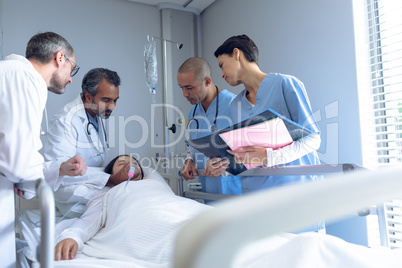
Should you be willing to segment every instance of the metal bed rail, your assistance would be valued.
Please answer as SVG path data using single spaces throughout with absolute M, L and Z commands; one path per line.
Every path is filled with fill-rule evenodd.
M 402 168 L 398 165 L 397 167 L 373 171 L 363 170 L 340 175 L 333 178 L 315 183 L 301 183 L 273 189 L 267 189 L 248 195 L 241 196 L 218 204 L 214 210 L 208 211 L 197 216 L 185 225 L 178 233 L 174 253 L 174 267 L 180 268 L 197 267 L 231 267 L 234 258 L 239 250 L 249 243 L 262 237 L 267 237 L 282 232 L 286 232 L 301 228 L 322 219 L 330 221 L 339 219 L 372 204 L 379 204 L 391 199 L 400 199 L 402 195 L 402 182 L 401 178 Z M 232 232 L 238 230 L 239 226 L 248 226 L 247 232 Z M 276 221 L 272 221 L 273 215 L 277 215 Z
M 293 166 L 287 166 L 265 167 L 256 168 L 245 171 L 236 176 L 270 176 L 279 175 L 283 176 L 290 175 L 325 175 L 330 174 L 343 173 L 356 170 L 366 169 L 356 164 L 346 163 L 341 164 L 333 164 L 315 165 Z M 214 194 L 201 192 L 191 191 L 185 191 L 183 178 L 179 170 L 179 178 L 178 189 L 179 195 L 187 198 L 209 200 L 217 201 L 222 199 L 231 197 L 235 197 L 237 195 L 218 194 Z M 203 170 L 199 170 L 197 174 L 201 174 Z
M 340 164 L 311 165 L 303 166 L 265 167 L 252 169 L 242 172 L 239 176 L 257 176 L 280 175 L 325 175 L 346 173 L 352 171 L 367 170 L 367 169 L 358 165 L 349 163 L 344 163 Z M 373 204 L 363 209 L 361 209 L 351 214 L 360 216 L 377 215 L 378 219 L 378 224 L 380 235 L 380 245 L 391 248 L 402 247 L 402 231 L 396 231 L 392 230 L 393 225 L 402 226 L 402 216 L 398 218 L 399 221 L 393 219 L 393 216 L 386 215 L 389 213 L 397 213 L 393 211 L 389 212 L 385 209 L 386 205 L 390 206 L 389 202 L 379 205 Z M 180 177 L 179 182 L 181 196 L 188 198 L 206 200 L 212 200 L 216 201 L 225 198 L 233 197 L 236 195 L 214 194 L 201 192 L 187 191 L 183 191 L 183 180 L 179 172 Z M 389 221 L 395 221 L 390 223 Z
M 37 252 L 38 256 L 37 257 L 40 263 L 40 268 L 52 268 L 54 260 L 54 246 L 55 224 L 55 206 L 54 195 L 52 190 L 50 186 L 42 179 L 38 179 L 36 182 L 36 190 L 39 201 L 41 217 L 41 239 L 38 248 Z

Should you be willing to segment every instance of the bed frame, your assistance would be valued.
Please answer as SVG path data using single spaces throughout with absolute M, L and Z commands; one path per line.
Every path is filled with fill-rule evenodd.
M 343 173 L 351 171 L 361 170 L 365 168 L 355 164 L 346 163 L 344 164 L 338 164 L 316 165 L 294 166 L 277 167 L 263 168 L 259 168 L 248 170 L 238 175 L 241 176 L 273 176 L 278 175 L 282 176 L 291 175 L 326 175 L 339 173 Z M 230 197 L 235 197 L 235 195 L 219 194 L 213 194 L 196 191 L 185 190 L 184 181 L 182 177 L 180 170 L 179 173 L 179 178 L 177 183 L 170 187 L 177 187 L 178 191 L 178 195 L 188 198 L 196 199 L 209 200 L 219 200 Z M 198 174 L 202 174 L 202 170 L 198 170 Z M 162 176 L 166 177 L 166 174 L 162 174 Z
M 284 174 L 288 175 L 303 174 L 316 174 L 314 175 L 341 173 L 337 175 L 328 176 L 325 180 L 263 190 L 251 194 L 229 199 L 215 205 L 216 209 L 204 213 L 194 218 L 180 230 L 176 241 L 173 267 L 178 268 L 203 267 L 230 267 L 237 252 L 246 245 L 258 239 L 282 232 L 291 232 L 312 224 L 320 220 L 333 221 L 357 212 L 364 215 L 372 205 L 377 205 L 393 199 L 402 199 L 402 171 L 402 167 L 389 168 L 376 171 L 369 171 L 352 164 L 340 164 L 338 165 L 327 165 L 296 167 L 262 168 L 248 171 L 241 175 L 254 176 Z M 54 251 L 54 227 L 55 209 L 53 193 L 49 186 L 40 179 L 37 183 L 37 193 L 40 200 L 41 218 L 41 233 L 40 254 L 39 258 L 41 267 L 53 267 Z M 197 192 L 191 192 L 182 191 L 180 195 L 193 198 L 203 198 L 213 201 L 214 195 Z M 177 183 L 182 185 L 182 180 L 177 181 L 174 176 L 170 175 L 164 178 L 169 182 Z M 238 232 L 239 226 L 248 226 L 248 232 Z M 215 195 L 215 201 L 229 195 Z M 276 220 L 272 221 L 272 215 L 277 215 Z M 225 247 L 225 251 L 220 250 Z
M 230 267 L 237 252 L 246 245 L 261 238 L 283 232 L 290 232 L 312 224 L 320 220 L 333 221 L 384 202 L 394 199 L 402 199 L 402 167 L 394 167 L 375 171 L 361 170 L 331 177 L 321 181 L 293 185 L 263 190 L 256 193 L 231 199 L 216 205 L 216 209 L 197 216 L 181 229 L 176 240 L 174 262 L 174 268 L 203 267 Z M 238 232 L 240 226 L 247 226 L 247 232 Z M 276 215 L 276 220 L 272 221 L 272 215 Z
M 54 258 L 54 254 L 55 218 L 55 203 L 53 191 L 49 185 L 42 179 L 38 179 L 35 183 L 36 197 L 28 201 L 37 204 L 40 210 L 40 219 L 41 223 L 40 232 L 40 241 L 37 250 L 37 259 L 39 262 L 41 268 L 49 268 L 53 267 Z M 18 221 L 26 221 L 26 218 L 20 213 L 19 208 L 16 211 L 16 216 Z

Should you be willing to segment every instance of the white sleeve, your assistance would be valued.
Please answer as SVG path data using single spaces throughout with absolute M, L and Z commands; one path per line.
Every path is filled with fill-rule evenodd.
M 40 128 L 43 112 L 47 97 L 47 88 L 45 82 L 42 77 L 38 74 L 31 73 L 24 70 L 15 70 L 8 72 L 2 70 L 0 82 L 0 173 L 3 173 L 7 179 L 15 183 L 22 181 L 32 181 L 43 177 L 43 158 L 39 151 L 42 146 L 40 139 Z
M 64 162 L 76 155 L 76 142 L 79 138 L 77 133 L 74 128 L 71 122 L 63 117 L 51 121 L 49 130 L 44 141 L 43 148 L 43 154 L 46 161 L 60 161 Z
M 60 163 L 59 168 L 61 163 L 66 161 L 73 157 L 77 154 L 84 158 L 87 157 L 77 151 L 76 143 L 80 141 L 79 135 L 75 126 L 79 126 L 83 125 L 79 121 L 79 117 L 74 117 L 75 122 L 66 117 L 62 117 L 52 120 L 51 125 L 45 139 L 44 144 L 43 153 L 46 161 L 56 162 Z M 58 177 L 58 171 L 56 171 L 54 166 L 47 170 L 45 165 L 45 176 L 46 180 L 51 182 L 56 191 L 59 186 L 66 186 L 74 184 L 88 184 L 100 189 L 104 187 L 108 181 L 110 176 L 103 171 L 103 167 L 97 167 L 89 166 L 87 160 L 89 159 L 84 159 L 87 164 L 87 172 L 82 176 L 71 176 Z
M 47 161 L 43 163 L 43 171 L 46 182 L 52 187 L 53 191 L 57 191 L 57 190 L 61 184 L 63 177 L 59 177 L 60 167 L 63 162 L 61 161 Z
M 47 183 L 51 186 L 54 191 L 58 190 L 60 186 L 67 186 L 75 184 L 81 185 L 82 184 L 87 184 L 92 186 L 95 188 L 100 189 L 104 187 L 110 178 L 110 174 L 105 173 L 103 167 L 87 167 L 87 172 L 82 176 L 59 176 L 60 167 L 63 162 L 61 161 L 46 161 L 43 165 L 43 170 L 45 179 Z
M 267 148 L 266 151 L 268 163 L 267 164 L 268 167 L 289 163 L 304 156 L 305 155 L 319 149 L 321 141 L 320 134 L 318 133 L 313 133 L 298 140 L 293 142 L 293 143 L 282 148 L 277 150 L 272 150 L 271 148 Z
M 106 186 L 106 184 L 110 178 L 110 174 L 105 173 L 103 167 L 87 167 L 87 169 L 86 173 L 82 176 L 64 176 L 62 182 L 61 181 L 61 186 L 77 185 L 81 185 L 86 184 L 97 189 L 101 189 Z
M 81 252 L 83 248 L 83 244 L 89 240 L 100 230 L 101 226 L 103 209 L 103 205 L 102 201 L 105 194 L 109 188 L 106 190 L 100 191 L 99 194 L 90 201 L 86 210 L 83 215 L 72 224 L 69 228 L 64 230 L 56 239 L 56 244 L 61 241 L 68 238 L 74 239 L 78 245 L 78 252 Z

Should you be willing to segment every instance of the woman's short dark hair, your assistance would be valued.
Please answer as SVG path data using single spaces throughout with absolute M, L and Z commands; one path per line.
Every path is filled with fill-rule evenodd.
M 105 167 L 104 172 L 108 174 L 112 174 L 113 170 L 113 167 L 118 158 L 122 157 L 123 156 L 127 156 L 132 158 L 137 162 L 139 167 L 140 167 L 141 173 L 142 178 L 144 178 L 144 174 L 142 166 L 140 164 L 136 158 L 126 154 L 122 154 L 117 156 L 109 162 L 107 166 Z
M 248 62 L 254 62 L 258 64 L 258 57 L 259 53 L 258 48 L 252 39 L 251 39 L 246 35 L 244 34 L 242 35 L 233 36 L 229 38 L 220 46 L 218 48 L 214 53 L 215 57 L 217 57 L 223 54 L 227 54 L 231 56 L 232 56 L 233 52 L 234 49 L 237 48 L 243 52 Z

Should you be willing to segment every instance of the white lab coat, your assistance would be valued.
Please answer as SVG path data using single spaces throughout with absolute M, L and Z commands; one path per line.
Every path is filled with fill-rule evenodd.
M 39 152 L 42 145 L 40 139 L 40 128 L 43 112 L 47 99 L 47 87 L 46 83 L 40 74 L 35 70 L 33 66 L 25 57 L 13 54 L 0 61 L 0 208 L 1 212 L 0 225 L 0 267 L 14 267 L 15 263 L 15 244 L 14 221 L 14 197 L 13 184 L 17 182 L 26 181 L 33 181 L 39 178 L 43 178 L 43 158 Z
M 103 188 L 109 179 L 110 175 L 103 172 L 103 168 L 107 163 L 106 149 L 107 147 L 103 127 L 99 121 L 99 134 L 91 123 L 88 128 L 90 136 L 87 131 L 88 121 L 83 103 L 80 95 L 76 99 L 69 103 L 59 112 L 54 117 L 50 122 L 48 132 L 44 141 L 44 148 L 43 152 L 46 161 L 50 161 L 57 164 L 50 168 L 45 167 L 45 176 L 52 174 L 58 175 L 60 164 L 77 154 L 84 158 L 88 168 L 85 175 L 74 177 L 64 176 L 62 181 L 54 186 L 55 194 L 56 207 L 63 213 L 67 211 L 77 202 L 81 202 L 83 204 L 75 208 L 77 213 L 82 213 L 87 202 L 97 190 Z

